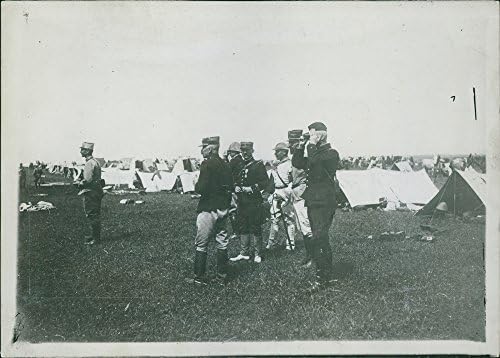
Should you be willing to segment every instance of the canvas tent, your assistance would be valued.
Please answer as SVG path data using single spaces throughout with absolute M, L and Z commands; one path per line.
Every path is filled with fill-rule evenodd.
M 161 171 L 169 171 L 169 169 L 168 164 L 164 161 L 159 161 L 156 165 L 157 169 Z
M 179 158 L 174 165 L 173 170 L 172 168 L 172 173 L 179 175 L 185 172 L 194 172 L 198 170 L 196 162 L 196 159 L 192 158 Z
M 173 189 L 175 185 L 177 180 L 177 176 L 171 173 L 163 171 L 158 171 L 154 173 L 137 172 L 137 176 L 138 176 L 146 192 L 150 192 L 169 191 Z
M 156 165 L 153 161 L 152 159 L 145 159 L 141 160 L 136 160 L 135 163 L 135 168 L 141 170 L 139 171 L 150 173 L 154 173 L 157 169 Z
M 391 170 L 406 172 L 412 172 L 413 170 L 409 162 L 407 161 L 403 161 L 401 162 L 397 162 L 392 165 Z
M 337 177 L 340 188 L 346 197 L 351 207 L 378 205 L 382 198 L 394 204 L 390 207 L 394 208 L 402 204 L 409 206 L 414 205 L 425 205 L 438 191 L 425 171 L 421 170 L 416 172 L 404 172 L 378 169 L 377 168 L 366 170 L 343 170 L 337 171 Z
M 156 192 L 165 190 L 169 191 L 175 189 L 181 189 L 183 193 L 194 192 L 196 183 L 199 176 L 199 171 L 197 167 L 196 159 L 192 158 L 179 158 L 176 162 L 171 172 L 164 170 L 160 170 L 159 168 L 168 168 L 168 164 L 164 162 L 156 163 L 157 170 L 154 173 L 136 172 L 146 192 Z
M 127 170 L 134 169 L 135 165 L 135 160 L 134 162 L 133 158 L 123 158 L 121 159 L 120 160 L 118 166 L 119 169 L 123 170 Z
M 465 212 L 471 212 L 475 214 L 485 212 L 486 197 L 487 193 L 486 188 L 486 175 L 469 168 L 464 171 L 454 170 L 446 182 L 441 189 L 422 209 L 418 211 L 416 215 L 433 215 L 438 204 L 442 202 L 446 202 L 449 212 L 459 216 Z
M 135 173 L 134 169 L 123 170 L 115 167 L 110 167 L 106 168 L 102 168 L 101 172 L 101 176 L 105 181 L 106 185 L 111 185 L 124 186 L 130 188 L 134 188 Z

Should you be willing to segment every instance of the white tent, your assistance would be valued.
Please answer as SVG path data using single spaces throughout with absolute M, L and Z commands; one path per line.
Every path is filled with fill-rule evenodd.
M 384 170 L 376 168 L 368 170 L 359 170 L 355 171 L 345 170 L 337 171 L 337 178 L 341 189 L 352 207 L 379 204 L 383 197 L 389 202 L 394 202 L 396 207 L 402 203 L 407 205 L 412 204 L 423 205 L 429 201 L 438 191 L 425 171 L 421 170 L 416 172 L 407 172 Z
M 384 197 L 391 201 L 396 199 L 390 190 L 382 185 L 376 173 L 377 169 L 371 169 L 367 170 L 339 170 L 336 175 L 341 189 L 352 207 L 368 205 L 375 205 L 380 203 L 380 199 Z
M 177 160 L 172 170 L 172 173 L 179 175 L 185 172 L 195 172 L 197 169 L 196 164 L 196 160 L 193 158 L 182 157 Z
M 486 181 L 486 175 L 478 172 L 471 168 L 469 168 L 464 171 L 454 170 L 451 175 L 438 193 L 430 199 L 423 208 L 417 212 L 417 215 L 433 215 L 438 204 L 442 202 L 446 202 L 449 213 L 457 214 L 461 214 L 468 211 L 473 213 L 484 212 L 487 194 Z
M 412 172 L 413 170 L 409 162 L 407 161 L 403 161 L 401 162 L 397 162 L 392 165 L 391 170 L 406 172 Z
M 179 175 L 180 181 L 181 181 L 182 189 L 184 193 L 193 192 L 195 191 L 195 185 L 198 179 L 199 175 L 199 171 L 195 171 L 197 172 L 186 172 Z
M 137 176 L 138 175 L 146 192 L 153 192 L 164 191 L 164 190 L 168 191 L 173 189 L 177 180 L 177 176 L 172 173 L 167 172 L 163 171 L 158 171 L 154 173 L 137 172 Z
M 105 181 L 105 185 L 123 185 L 128 186 L 129 189 L 134 187 L 133 183 L 135 179 L 136 175 L 134 169 L 123 170 L 116 168 L 108 167 L 110 168 L 101 168 L 101 176 Z
M 168 165 L 166 162 L 162 161 L 158 162 L 160 163 L 156 163 L 156 166 L 158 170 L 163 171 L 167 171 L 169 170 Z

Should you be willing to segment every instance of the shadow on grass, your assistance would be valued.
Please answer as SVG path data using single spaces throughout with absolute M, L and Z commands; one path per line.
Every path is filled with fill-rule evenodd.
M 346 279 L 353 275 L 355 270 L 355 266 L 353 262 L 346 260 L 341 260 L 333 264 L 333 270 L 334 274 L 337 279 Z
M 128 241 L 132 241 L 139 238 L 142 240 L 144 239 L 139 231 L 120 231 L 116 232 L 115 231 L 111 232 L 107 232 L 103 238 L 103 242 L 109 242 Z

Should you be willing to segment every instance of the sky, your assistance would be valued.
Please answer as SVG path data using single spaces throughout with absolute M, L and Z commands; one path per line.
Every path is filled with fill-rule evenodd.
M 95 156 L 110 159 L 126 157 L 149 158 L 172 158 L 189 155 L 198 156 L 202 137 L 220 135 L 222 150 L 234 141 L 254 141 L 257 158 L 272 159 L 272 148 L 277 142 L 285 141 L 289 129 L 304 129 L 313 121 L 322 121 L 328 126 L 329 140 L 342 156 L 387 154 L 484 153 L 489 139 L 487 121 L 499 116 L 491 90 L 498 84 L 498 8 L 494 3 L 443 2 L 407 3 L 212 3 L 160 2 L 8 3 L 2 2 L 2 131 L 10 152 L 19 162 L 81 160 L 78 148 L 83 141 L 95 142 Z M 472 88 L 476 87 L 477 117 L 475 121 Z

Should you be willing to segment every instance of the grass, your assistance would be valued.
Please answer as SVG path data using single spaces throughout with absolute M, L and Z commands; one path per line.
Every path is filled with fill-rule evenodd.
M 380 232 L 405 230 L 408 236 L 420 233 L 419 225 L 428 221 L 405 212 L 364 211 L 351 213 L 338 211 L 331 235 L 335 266 L 342 277 L 337 286 L 313 295 L 303 293 L 308 281 L 312 279 L 313 269 L 300 269 L 299 264 L 303 254 L 302 244 L 297 252 L 266 256 L 260 265 L 249 263 L 233 265 L 234 278 L 227 287 L 211 286 L 202 288 L 186 284 L 183 278 L 191 276 L 197 202 L 187 195 L 158 193 L 139 197 L 147 202 L 142 205 L 120 205 L 119 201 L 126 197 L 139 199 L 138 195 L 106 195 L 103 201 L 104 244 L 94 247 L 82 245 L 86 228 L 81 201 L 71 187 L 45 187 L 38 190 L 49 196 L 36 198 L 34 188 L 21 196 L 22 201 L 50 200 L 58 209 L 52 212 L 20 213 L 18 259 L 18 340 L 31 342 L 126 341 L 241 341 L 282 340 L 459 339 L 485 341 L 485 331 L 483 246 L 485 234 L 484 223 L 466 223 L 453 219 L 441 219 L 432 223 L 446 230 L 429 243 L 414 238 L 384 241 L 377 238 Z M 208 266 L 209 273 L 215 270 L 214 247 L 211 243 Z M 237 242 L 231 241 L 229 249 L 230 255 L 238 254 Z M 269 233 L 265 224 L 264 237 Z

